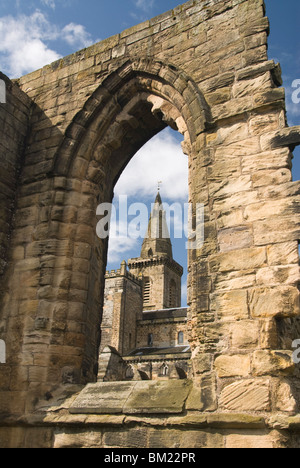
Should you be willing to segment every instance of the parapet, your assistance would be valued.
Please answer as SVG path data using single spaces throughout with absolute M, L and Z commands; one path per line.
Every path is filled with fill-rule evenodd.
M 126 262 L 122 262 L 121 267 L 120 269 L 115 270 L 115 269 L 107 271 L 106 272 L 105 276 L 105 280 L 110 279 L 123 277 L 128 279 L 133 282 L 141 286 L 142 286 L 142 280 L 127 270 L 127 267 Z

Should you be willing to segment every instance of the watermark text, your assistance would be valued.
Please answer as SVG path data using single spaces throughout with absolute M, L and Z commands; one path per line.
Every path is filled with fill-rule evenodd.
M 174 239 L 186 239 L 186 250 L 201 249 L 204 243 L 204 205 L 200 203 L 196 204 L 188 203 L 183 204 L 179 203 L 167 204 L 160 205 L 156 203 L 151 205 L 151 213 L 148 209 L 147 205 L 141 202 L 137 203 L 128 204 L 128 197 L 124 195 L 118 198 L 117 205 L 109 203 L 103 203 L 98 206 L 96 214 L 100 219 L 97 225 L 96 230 L 97 234 L 100 239 L 106 239 L 109 237 L 117 239 L 120 238 L 140 239 L 147 238 L 169 238 L 172 232 Z M 151 214 L 151 223 L 148 222 Z
M 300 339 L 295 339 L 292 344 L 292 348 L 295 349 L 295 350 L 292 355 L 292 359 L 294 364 L 299 364 L 300 362 Z
M 296 88 L 295 89 L 292 94 L 292 102 L 295 104 L 299 104 L 300 102 L 300 79 L 295 79 L 292 84 L 292 88 Z
M 6 362 L 6 345 L 4 341 L 5 340 L 0 340 L 0 364 L 5 364 Z
M 6 102 L 6 85 L 4 81 L 0 79 L 0 104 L 5 104 Z

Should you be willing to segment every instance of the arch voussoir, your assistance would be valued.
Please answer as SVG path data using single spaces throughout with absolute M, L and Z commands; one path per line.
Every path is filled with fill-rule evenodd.
M 166 65 L 161 62 L 148 59 L 141 59 L 128 61 L 107 77 L 86 103 L 83 109 L 77 114 L 67 130 L 66 135 L 69 139 L 67 144 L 63 142 L 56 158 L 55 172 L 66 175 L 66 169 L 70 167 L 72 158 L 71 153 L 76 153 L 73 148 L 78 146 L 78 141 L 84 140 L 90 124 L 96 121 L 103 122 L 103 129 L 97 128 L 99 139 L 112 120 L 117 118 L 117 114 L 123 110 L 117 106 L 121 103 L 123 107 L 126 102 L 134 97 L 133 90 L 137 89 L 141 92 L 154 94 L 163 98 L 176 107 L 181 116 L 191 124 L 191 118 L 197 109 L 197 115 L 201 117 L 201 125 L 197 130 L 203 131 L 209 123 L 210 116 L 207 103 L 198 88 L 184 72 L 171 65 Z M 197 133 L 196 129 L 191 128 L 191 141 Z M 108 117 L 107 108 L 112 109 L 112 115 Z M 189 109 L 188 115 L 182 114 Z M 64 158 L 69 161 L 61 163 Z M 176 88 L 176 84 L 180 84 L 179 89 Z M 63 158 L 59 157 L 61 152 Z

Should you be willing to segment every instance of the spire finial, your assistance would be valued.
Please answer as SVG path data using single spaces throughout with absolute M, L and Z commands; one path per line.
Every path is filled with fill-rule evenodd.
M 158 181 L 158 192 L 160 192 L 160 186 L 163 182 L 162 181 Z

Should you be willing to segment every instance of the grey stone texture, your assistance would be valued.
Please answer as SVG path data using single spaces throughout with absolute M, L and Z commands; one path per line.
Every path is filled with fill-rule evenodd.
M 6 341 L 8 362 L 0 367 L 0 447 L 230 447 L 299 447 L 299 370 L 288 361 L 292 341 L 299 331 L 299 259 L 297 247 L 300 235 L 299 208 L 300 183 L 291 181 L 292 150 L 300 141 L 299 127 L 287 128 L 284 90 L 281 86 L 280 67 L 267 58 L 268 21 L 263 0 L 191 0 L 175 9 L 12 82 L 7 79 L 7 104 L 0 104 L 1 163 L 0 186 L 1 235 L 0 240 L 0 338 Z M 205 204 L 205 243 L 201 249 L 188 251 L 189 342 L 192 350 L 193 390 L 183 412 L 176 415 L 144 414 L 92 415 L 70 413 L 71 402 L 85 385 L 96 381 L 107 244 L 96 236 L 96 209 L 99 202 L 111 202 L 115 184 L 126 165 L 139 148 L 168 125 L 184 134 L 183 149 L 189 161 L 189 194 L 191 202 Z M 141 410 L 140 402 L 135 402 L 135 413 Z
M 115 382 L 90 384 L 86 386 L 74 402 L 70 409 L 70 413 L 108 414 L 115 413 L 136 414 L 162 414 L 167 413 L 174 414 L 183 412 L 186 400 L 189 394 L 192 382 L 187 380 L 170 382 L 169 381 L 161 382 L 149 382 L 145 381 L 137 382 Z

